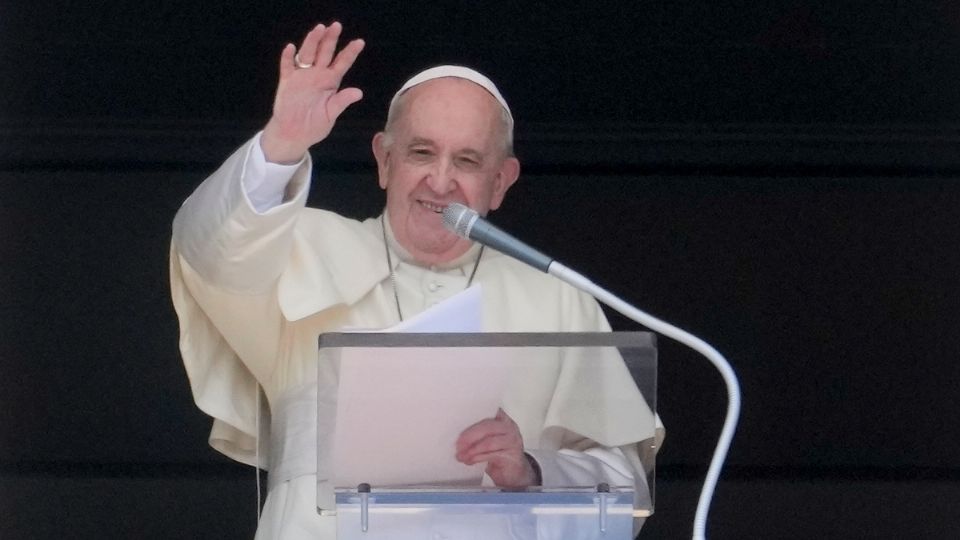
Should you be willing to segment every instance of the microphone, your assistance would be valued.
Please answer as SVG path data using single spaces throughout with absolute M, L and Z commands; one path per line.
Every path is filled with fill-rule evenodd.
M 548 274 L 550 266 L 555 260 L 495 226 L 481 216 L 474 210 L 464 205 L 457 203 L 451 203 L 444 209 L 442 219 L 445 227 L 459 236 L 488 246 Z
M 442 218 L 444 226 L 459 236 L 487 245 L 555 277 L 592 296 L 637 323 L 686 345 L 703 355 L 719 372 L 727 387 L 728 398 L 727 409 L 723 426 L 701 490 L 694 522 L 693 539 L 706 539 L 705 531 L 710 507 L 719 476 L 731 444 L 739 418 L 741 405 L 740 385 L 735 373 L 725 358 L 708 343 L 688 332 L 653 316 L 631 305 L 609 291 L 595 284 L 584 276 L 547 256 L 498 228 L 479 216 L 477 212 L 459 203 L 452 203 L 444 209 Z

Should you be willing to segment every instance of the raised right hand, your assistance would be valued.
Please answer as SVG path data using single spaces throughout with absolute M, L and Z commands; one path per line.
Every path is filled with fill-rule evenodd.
M 342 30 L 340 22 L 334 22 L 328 28 L 321 23 L 307 34 L 299 50 L 299 61 L 313 66 L 308 68 L 298 68 L 293 60 L 297 50 L 293 44 L 286 45 L 282 53 L 280 63 L 280 76 L 272 116 L 262 133 L 261 146 L 267 161 L 277 163 L 294 163 L 300 160 L 309 147 L 325 139 L 329 134 L 337 118 L 348 106 L 362 99 L 362 90 L 352 87 L 339 89 L 342 78 L 351 67 L 364 46 L 363 40 L 357 39 L 350 42 L 340 51 L 336 52 L 337 42 Z

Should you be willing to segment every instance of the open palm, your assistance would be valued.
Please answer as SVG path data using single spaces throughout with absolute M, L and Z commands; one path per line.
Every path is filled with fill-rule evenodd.
M 342 28 L 341 23 L 335 22 L 328 27 L 320 24 L 306 35 L 298 53 L 294 45 L 288 44 L 283 50 L 280 62 L 280 75 L 272 116 L 260 141 L 267 161 L 279 163 L 290 163 L 298 161 L 309 148 L 327 137 L 340 114 L 348 107 L 362 98 L 362 90 L 352 87 L 340 89 L 341 81 L 364 47 L 364 42 L 360 39 L 349 42 L 340 52 L 335 51 Z M 306 68 L 298 67 L 294 60 L 295 54 L 301 63 L 312 66 Z

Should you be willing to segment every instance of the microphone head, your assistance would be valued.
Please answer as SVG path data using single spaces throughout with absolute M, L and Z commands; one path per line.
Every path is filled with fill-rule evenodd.
M 443 210 L 442 220 L 445 227 L 459 236 L 465 238 L 470 238 L 469 234 L 474 224 L 479 216 L 477 212 L 467 206 L 457 203 L 451 203 Z

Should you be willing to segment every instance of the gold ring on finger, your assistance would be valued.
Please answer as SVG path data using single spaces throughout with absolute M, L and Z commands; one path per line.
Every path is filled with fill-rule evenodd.
M 313 63 L 303 63 L 299 57 L 299 52 L 296 52 L 294 58 L 294 62 L 297 68 L 303 69 L 307 69 L 313 67 Z

